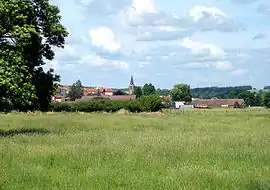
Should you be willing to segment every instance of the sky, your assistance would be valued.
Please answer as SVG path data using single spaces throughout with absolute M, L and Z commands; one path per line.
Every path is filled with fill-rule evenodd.
M 99 86 L 123 88 L 128 86 L 132 74 L 135 84 L 139 86 L 151 82 L 157 88 L 172 88 L 174 84 L 185 83 L 195 87 L 224 86 L 249 85 L 260 88 L 270 84 L 270 18 L 270 0 L 151 0 L 51 0 L 51 3 L 58 6 L 62 17 L 61 22 L 69 32 L 64 49 L 55 49 L 55 59 L 46 65 L 44 69 L 54 68 L 55 72 L 61 76 L 61 84 L 71 84 L 80 79 L 85 86 Z

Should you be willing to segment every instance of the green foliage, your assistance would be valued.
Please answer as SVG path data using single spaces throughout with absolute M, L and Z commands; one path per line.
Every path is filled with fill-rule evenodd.
M 141 106 L 142 111 L 147 112 L 155 112 L 161 110 L 163 106 L 162 105 L 162 98 L 158 97 L 160 96 L 152 95 L 147 95 L 149 96 L 144 96 L 139 99 Z
M 263 104 L 266 108 L 270 108 L 270 92 L 266 92 L 264 95 L 263 100 Z
M 143 94 L 141 87 L 137 86 L 135 86 L 134 89 L 134 95 L 136 95 L 136 98 L 140 98 Z
M 77 81 L 71 86 L 70 91 L 68 94 L 68 98 L 69 97 L 71 101 L 75 101 L 75 100 L 80 98 L 82 97 L 84 93 L 82 88 L 83 88 L 82 84 L 80 80 Z
M 162 89 L 158 88 L 155 93 L 156 95 L 161 96 L 169 96 L 171 91 L 171 90 L 166 89 Z
M 234 87 L 211 87 L 197 88 L 191 89 L 192 96 L 196 98 L 210 98 L 214 97 L 221 98 L 237 98 L 240 93 L 245 91 L 252 90 L 252 86 L 238 86 Z
M 143 86 L 142 91 L 144 96 L 152 95 L 155 94 L 155 88 L 152 84 L 152 83 L 147 84 L 147 83 Z
M 176 84 L 178 85 L 174 85 L 174 87 L 171 92 L 172 100 L 173 101 L 183 101 L 188 102 L 192 100 L 192 96 L 190 90 L 190 86 L 185 84 Z
M 245 99 L 244 100 L 246 105 L 250 106 L 254 106 L 255 104 L 255 93 L 248 91 L 243 91 L 245 92 L 241 92 L 238 97 L 239 98 Z
M 112 94 L 117 95 L 126 95 L 128 94 L 123 91 L 119 90 L 116 91 Z
M 150 96 L 145 96 L 135 100 L 125 101 L 117 100 L 113 100 L 101 98 L 93 99 L 86 102 L 63 103 L 55 103 L 51 104 L 51 110 L 57 112 L 62 112 L 60 111 L 69 112 L 73 112 L 77 111 L 82 112 L 115 112 L 121 109 L 126 109 L 130 111 L 131 112 L 142 112 L 140 111 L 149 112 L 155 112 L 161 110 L 163 107 L 161 98 L 155 95 L 148 95 Z
M 0 0 L 0 104 L 4 105 L 4 109 L 11 109 L 22 110 L 37 109 L 44 110 L 48 109 L 50 100 L 56 89 L 55 82 L 59 82 L 59 76 L 53 74 L 53 70 L 49 70 L 48 72 L 44 72 L 42 67 L 45 63 L 44 60 L 53 60 L 54 57 L 53 46 L 62 48 L 65 42 L 65 38 L 68 34 L 67 30 L 60 23 L 60 12 L 57 7 L 49 4 L 49 0 Z

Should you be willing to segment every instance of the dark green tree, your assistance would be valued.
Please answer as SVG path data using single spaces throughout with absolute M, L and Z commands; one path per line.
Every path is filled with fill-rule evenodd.
M 137 86 L 135 86 L 134 91 L 134 95 L 136 95 L 136 98 L 140 98 L 143 94 L 141 87 Z
M 80 98 L 82 97 L 84 93 L 82 87 L 83 89 L 83 87 L 80 80 L 77 81 L 72 85 L 69 93 L 68 92 L 68 97 L 69 97 L 71 101 L 75 101 L 75 100 Z
M 238 96 L 240 98 L 244 99 L 246 105 L 251 106 L 255 106 L 256 101 L 255 97 L 256 99 L 256 97 L 255 93 L 248 91 L 243 91 L 245 92 L 241 92 Z
M 270 108 L 270 91 L 266 91 L 268 92 L 265 92 L 263 99 L 263 104 L 266 108 Z
M 190 86 L 186 84 L 176 84 L 171 91 L 172 102 L 173 101 L 183 101 L 188 102 L 192 100 L 192 96 L 190 90 Z
M 54 74 L 52 69 L 45 73 L 42 67 L 45 63 L 45 60 L 53 61 L 54 55 L 52 47 L 64 48 L 65 38 L 69 35 L 66 29 L 60 22 L 61 17 L 59 9 L 55 6 L 51 5 L 48 0 L 0 0 L 0 103 L 4 108 L 22 110 L 36 109 L 45 110 L 48 108 L 52 96 L 56 90 L 57 85 L 54 82 L 59 82 L 60 77 Z
M 126 95 L 126 93 L 120 90 L 115 91 L 113 94 L 116 95 Z
M 150 95 L 154 95 L 155 93 L 155 88 L 152 84 L 152 83 L 147 84 L 147 82 L 143 87 L 142 89 L 143 95 L 147 96 Z

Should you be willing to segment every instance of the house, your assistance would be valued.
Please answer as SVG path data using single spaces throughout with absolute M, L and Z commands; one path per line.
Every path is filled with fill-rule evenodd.
M 245 103 L 243 99 L 224 99 L 212 98 L 210 99 L 193 99 L 191 103 L 195 108 L 209 108 L 207 107 L 214 108 L 221 107 L 225 108 L 238 106 L 238 105 L 242 106 Z
M 83 88 L 84 94 L 84 96 L 89 96 L 101 94 L 112 96 L 114 92 L 115 91 L 110 88 L 98 87 L 94 88 Z
M 185 101 L 176 101 L 174 103 L 173 102 L 174 108 L 179 109 L 180 107 L 185 105 Z
M 58 85 L 57 95 L 65 96 L 69 93 L 70 89 L 70 87 L 66 86 Z
M 136 98 L 136 96 L 134 95 L 105 95 L 101 94 L 100 96 L 94 95 L 96 96 L 83 96 L 82 98 L 74 100 L 76 101 L 74 102 L 84 102 L 88 101 L 92 99 L 99 98 L 101 98 L 113 100 L 135 100 Z

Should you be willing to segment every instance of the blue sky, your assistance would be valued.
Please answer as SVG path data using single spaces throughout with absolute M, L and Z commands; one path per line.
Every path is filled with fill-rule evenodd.
M 134 76 L 135 85 L 140 85 L 151 82 L 157 87 L 164 88 L 169 88 L 178 83 L 188 83 L 191 87 L 220 86 L 251 85 L 257 88 L 261 88 L 270 83 L 270 50 L 269 46 L 270 38 L 270 2 L 266 0 L 191 0 L 187 1 L 177 0 L 70 0 L 53 0 L 50 2 L 61 8 L 62 22 L 67 28 L 70 34 L 66 42 L 65 49 L 55 49 L 56 56 L 54 60 L 46 65 L 46 68 L 52 67 L 61 77 L 61 84 L 71 84 L 79 78 L 84 85 L 112 87 L 128 87 L 130 76 Z

